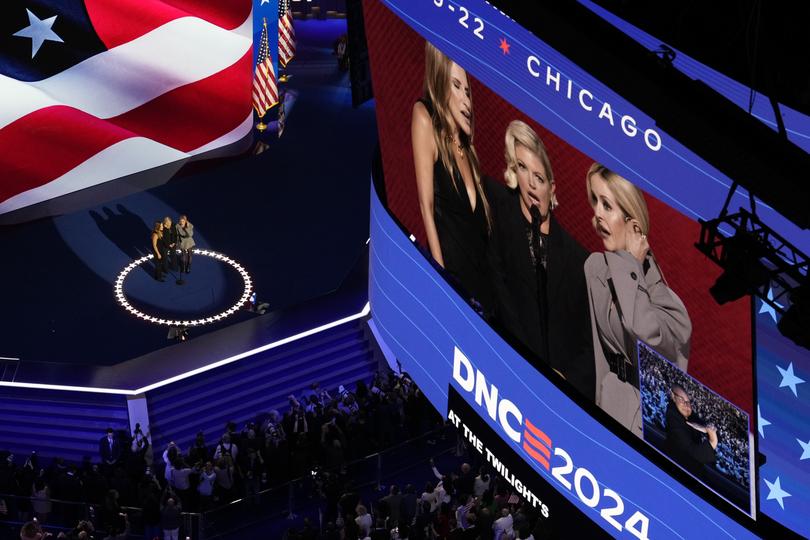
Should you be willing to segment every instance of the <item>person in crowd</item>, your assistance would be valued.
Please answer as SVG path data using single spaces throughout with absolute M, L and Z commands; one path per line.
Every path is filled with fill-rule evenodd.
M 103 540 L 125 540 L 129 537 L 130 529 L 130 525 L 128 517 L 126 513 L 120 513 L 107 528 L 107 534 Z
M 381 499 L 381 502 L 387 510 L 387 514 L 389 518 L 389 527 L 395 527 L 399 525 L 401 521 L 401 514 L 403 497 L 400 493 L 400 488 L 395 484 L 390 486 L 389 494 Z
M 209 451 L 205 443 L 204 431 L 198 431 L 195 437 L 195 440 L 188 453 L 189 462 L 195 465 L 201 465 L 210 459 Z
M 175 228 L 175 234 L 177 243 L 177 247 L 180 251 L 180 271 L 184 273 L 190 273 L 192 258 L 192 251 L 195 246 L 195 242 L 193 237 L 194 233 L 194 226 L 188 219 L 186 215 L 180 215 Z
M 178 447 L 174 441 L 170 441 L 163 453 L 162 456 L 165 466 L 164 473 L 164 477 L 167 483 L 171 481 L 171 475 L 177 461 L 183 454 L 182 450 Z
M 52 504 L 50 498 L 50 489 L 46 483 L 44 478 L 40 477 L 34 481 L 32 488 L 32 495 L 33 499 L 32 504 L 35 517 L 41 522 L 47 522 L 49 516 L 52 510 Z
M 636 340 L 642 340 L 685 371 L 687 366 L 692 325 L 684 304 L 667 285 L 649 245 L 650 220 L 643 193 L 630 182 L 602 165 L 594 163 L 587 172 L 586 183 L 588 198 L 594 213 L 592 223 L 604 246 L 604 252 L 591 254 L 586 261 L 585 270 L 591 315 L 596 378 L 595 403 L 636 435 L 642 436 Z
M 670 457 L 686 469 L 694 474 L 701 476 L 703 471 L 703 466 L 714 466 L 716 461 L 716 453 L 718 445 L 718 436 L 716 426 L 707 423 L 693 411 L 692 404 L 690 397 L 681 385 L 673 384 L 670 391 L 670 401 L 666 413 L 666 442 Z
M 214 456 L 214 460 L 218 460 L 222 457 L 229 456 L 236 462 L 239 452 L 238 446 L 232 441 L 230 433 L 224 433 L 215 449 Z
M 105 435 L 99 440 L 99 455 L 100 453 L 102 463 L 111 470 L 116 465 L 117 465 L 121 457 L 121 447 L 120 443 L 116 437 L 112 428 L 107 428 Z
M 172 463 L 168 479 L 168 486 L 172 489 L 183 506 L 190 507 L 191 497 L 191 488 L 190 477 L 194 470 L 188 466 L 182 456 L 178 456 Z
M 478 475 L 474 478 L 473 495 L 479 499 L 483 496 L 484 492 L 488 490 L 490 486 L 490 476 L 485 467 L 482 466 L 480 470 Z
M 246 499 L 254 501 L 257 506 L 259 503 L 259 494 L 261 490 L 261 482 L 265 469 L 265 465 L 261 455 L 255 448 L 249 448 L 245 459 L 241 467 L 243 478 L 243 483 Z
M 165 281 L 165 275 L 168 271 L 168 262 L 165 256 L 168 250 L 166 241 L 164 238 L 163 222 L 155 221 L 151 236 L 151 248 L 155 263 L 155 279 L 162 282 Z
M 492 528 L 494 535 L 492 540 L 506 540 L 512 537 L 513 533 L 513 517 L 508 506 L 504 506 L 500 512 L 500 517 L 494 521 Z
M 131 448 L 130 449 L 132 454 L 138 455 L 148 465 L 152 465 L 152 452 L 149 451 L 150 447 L 149 434 L 143 434 L 140 423 L 136 423 L 135 429 L 132 434 Z
M 492 242 L 496 272 L 495 279 L 501 325 L 533 353 L 538 360 L 554 369 L 588 399 L 594 400 L 595 376 L 586 283 L 583 268 L 589 253 L 555 220 L 553 209 L 558 205 L 555 176 L 545 146 L 535 131 L 523 121 L 515 120 L 509 124 L 505 134 L 506 186 L 493 182 L 486 183 L 493 210 L 493 227 Z
M 164 245 L 164 249 L 165 265 L 175 271 L 179 268 L 178 261 L 177 250 L 178 244 L 177 231 L 172 222 L 171 217 L 167 216 L 162 221 Z
M 216 460 L 216 465 L 214 471 L 216 475 L 215 496 L 214 500 L 221 502 L 230 502 L 233 497 L 233 489 L 236 475 L 235 468 L 232 457 L 228 455 Z
M 474 117 L 469 78 L 464 70 L 427 41 L 425 51 L 425 70 L 424 95 L 413 107 L 411 131 L 418 200 L 431 256 L 461 288 L 479 312 L 490 318 L 494 312 L 494 293 L 492 289 L 491 271 L 487 254 L 491 223 L 490 208 L 482 186 L 482 177 L 473 141 Z
M 164 540 L 178 540 L 179 536 L 179 530 L 181 526 L 181 508 L 179 502 L 167 492 L 164 497 L 164 501 L 161 506 L 161 526 L 163 530 Z
M 356 507 L 356 515 L 355 522 L 358 526 L 361 537 L 362 538 L 368 537 L 372 529 L 373 521 L 372 516 L 368 512 L 367 508 L 361 504 Z
M 400 506 L 400 519 L 397 525 L 404 524 L 410 524 L 416 515 L 417 509 L 417 496 L 415 492 L 415 487 L 411 482 L 405 486 Z
M 197 488 L 198 489 L 200 510 L 204 511 L 210 508 L 212 504 L 215 483 L 216 483 L 217 476 L 211 461 L 207 461 L 204 466 L 204 467 L 199 473 L 199 480 Z

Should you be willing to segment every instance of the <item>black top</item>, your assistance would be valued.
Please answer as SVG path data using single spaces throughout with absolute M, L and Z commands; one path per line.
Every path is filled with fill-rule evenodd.
M 163 239 L 165 243 L 165 248 L 168 249 L 170 248 L 171 244 L 175 244 L 175 248 L 179 237 L 178 236 L 176 228 L 173 224 L 172 226 L 167 229 L 165 227 L 163 230 Z
M 700 474 L 704 465 L 714 466 L 716 459 L 716 452 L 711 446 L 706 435 L 690 427 L 687 422 L 704 425 L 705 421 L 693 413 L 687 420 L 680 412 L 674 404 L 670 401 L 666 413 L 666 441 L 670 456 L 683 467 L 694 474 Z
M 473 211 L 461 173 L 454 165 L 453 171 L 448 171 L 439 157 L 434 164 L 433 175 L 434 203 L 434 219 L 441 249 L 445 270 L 467 295 L 480 303 L 486 314 L 491 314 L 495 303 L 491 283 L 491 272 L 487 255 L 489 233 L 484 206 L 478 195 Z M 427 100 L 421 99 L 429 113 L 433 116 L 433 108 Z
M 162 255 L 166 251 L 168 250 L 168 243 L 166 237 L 165 232 L 161 235 L 153 231 L 151 235 L 157 235 L 157 242 L 156 242 L 158 253 Z
M 492 250 L 496 273 L 495 288 L 499 302 L 498 312 L 504 328 L 531 351 L 537 358 L 558 371 L 581 393 L 592 401 L 595 397 L 595 368 L 587 289 L 583 268 L 588 252 L 563 229 L 551 213 L 549 235 L 539 235 L 540 250 L 533 249 L 531 231 L 521 209 L 519 192 L 487 178 L 485 185 L 493 213 Z

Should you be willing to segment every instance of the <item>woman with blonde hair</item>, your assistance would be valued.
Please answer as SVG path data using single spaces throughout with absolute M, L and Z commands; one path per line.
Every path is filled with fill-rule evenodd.
M 488 185 L 494 215 L 492 236 L 497 272 L 496 285 L 500 319 L 504 328 L 533 352 L 536 360 L 554 369 L 588 399 L 594 400 L 594 363 L 583 265 L 588 255 L 587 251 L 566 232 L 553 216 L 553 209 L 557 206 L 556 181 L 546 149 L 536 132 L 524 121 L 514 120 L 508 126 L 505 136 L 505 180 L 509 190 L 501 185 Z
M 638 436 L 642 436 L 638 372 L 637 341 L 641 340 L 685 371 L 687 367 L 691 332 L 691 323 L 684 304 L 668 286 L 650 249 L 648 238 L 650 223 L 647 207 L 642 193 L 630 182 L 602 165 L 595 163 L 589 169 L 586 179 L 588 197 L 594 212 L 592 223 L 604 246 L 606 252 L 591 254 L 585 265 L 593 333 L 596 375 L 596 404 Z
M 427 241 L 432 257 L 463 290 L 469 298 L 474 299 L 481 307 L 480 312 L 487 316 L 492 313 L 493 296 L 487 250 L 491 224 L 489 204 L 483 190 L 478 158 L 473 144 L 474 118 L 469 79 L 465 71 L 430 43 L 426 43 L 424 95 L 413 107 L 411 132 L 419 205 L 424 224 Z

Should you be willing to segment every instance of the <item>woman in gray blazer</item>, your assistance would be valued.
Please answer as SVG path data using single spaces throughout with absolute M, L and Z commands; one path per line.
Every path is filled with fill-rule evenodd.
M 691 332 L 691 323 L 684 304 L 667 285 L 651 252 L 647 237 L 650 228 L 648 210 L 642 194 L 633 184 L 600 164 L 594 163 L 588 171 L 586 182 L 589 200 L 594 211 L 593 224 L 604 245 L 605 252 L 591 254 L 584 265 L 592 323 L 596 376 L 596 403 L 640 438 L 642 434 L 638 373 L 637 340 L 643 341 L 685 371 L 687 367 Z
M 178 247 L 181 251 L 181 264 L 180 271 L 186 273 L 190 272 L 192 254 L 192 250 L 195 246 L 195 242 L 193 238 L 194 230 L 193 224 L 189 222 L 186 215 L 181 215 L 176 224 L 176 234 L 178 241 Z

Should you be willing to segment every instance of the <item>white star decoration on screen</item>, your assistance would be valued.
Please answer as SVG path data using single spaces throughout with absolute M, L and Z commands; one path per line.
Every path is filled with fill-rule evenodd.
M 771 425 L 771 422 L 767 420 L 763 417 L 761 413 L 760 407 L 758 404 L 757 409 L 757 420 L 758 430 L 761 437 L 765 438 L 764 429 L 765 426 Z
M 28 9 L 26 9 L 30 25 L 13 34 L 13 36 L 29 38 L 31 39 L 32 50 L 31 57 L 33 59 L 42 45 L 46 40 L 58 42 L 62 43 L 64 41 L 51 29 L 57 17 L 56 15 L 43 20 L 41 20 L 33 13 Z
M 761 314 L 765 313 L 771 316 L 774 322 L 777 322 L 777 318 L 775 308 L 760 298 L 761 306 L 758 313 Z M 775 303 L 779 308 L 783 308 L 784 306 L 778 302 L 774 301 L 773 288 L 769 288 L 767 299 Z
M 767 485 L 769 489 L 767 500 L 776 499 L 782 509 L 784 510 L 784 504 L 783 499 L 792 495 L 782 489 L 781 484 L 780 477 L 777 477 L 773 483 L 764 478 L 764 480 Z
M 800 439 L 796 439 L 799 444 L 800 445 L 801 445 L 803 451 L 801 456 L 799 459 L 801 460 L 810 459 L 810 440 L 806 443 Z
M 796 385 L 804 383 L 805 381 L 799 377 L 795 376 L 793 368 L 793 363 L 791 362 L 786 370 L 779 366 L 776 366 L 782 376 L 782 380 L 779 386 L 780 388 L 784 387 L 788 387 L 792 390 L 793 394 L 797 397 L 797 390 Z

